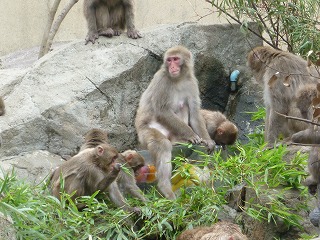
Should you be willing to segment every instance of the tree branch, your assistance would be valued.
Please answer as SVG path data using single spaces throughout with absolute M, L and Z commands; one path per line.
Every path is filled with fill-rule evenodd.
M 42 57 L 45 54 L 44 51 L 46 47 L 50 30 L 56 13 L 59 5 L 61 1 L 62 0 L 55 0 L 55 1 L 49 11 L 49 15 L 47 21 L 47 22 L 42 39 L 38 56 L 38 59 Z
M 281 116 L 285 117 L 287 119 L 291 119 L 301 121 L 312 124 L 318 126 L 320 126 L 320 124 L 312 121 L 310 120 L 305 119 L 291 116 L 285 115 L 275 111 L 275 113 L 276 113 Z
M 48 40 L 46 46 L 44 50 L 44 54 L 48 53 L 49 50 L 52 45 L 53 40 L 62 22 L 67 14 L 70 10 L 79 0 L 70 0 L 64 8 L 61 13 L 57 18 L 56 20 L 53 24 L 49 33 Z

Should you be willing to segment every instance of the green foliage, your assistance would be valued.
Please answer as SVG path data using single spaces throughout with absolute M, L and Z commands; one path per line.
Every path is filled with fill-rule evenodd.
M 319 55 L 316 54 L 320 51 L 320 38 L 319 23 L 320 2 L 317 0 L 291 0 L 287 1 L 279 0 L 270 1 L 262 0 L 252 0 L 248 1 L 238 0 L 210 0 L 213 6 L 222 14 L 226 15 L 228 19 L 233 20 L 241 24 L 243 28 L 252 30 L 248 24 L 248 22 L 253 22 L 258 23 L 260 32 L 256 33 L 268 44 L 275 48 L 279 48 L 286 46 L 288 50 L 295 53 L 299 53 L 303 56 L 307 56 L 311 53 L 310 57 L 314 60 L 319 59 Z M 263 31 L 266 35 L 262 35 Z
M 91 196 L 78 198 L 77 201 L 85 203 L 87 207 L 82 211 L 78 211 L 77 207 L 67 194 L 62 194 L 61 201 L 50 195 L 45 183 L 35 186 L 31 186 L 16 179 L 14 173 L 6 174 L 4 178 L 0 180 L 0 211 L 12 217 L 19 239 L 87 239 L 91 237 L 95 239 L 155 239 L 160 236 L 166 239 L 174 239 L 182 230 L 202 225 L 210 225 L 217 220 L 217 214 L 223 209 L 223 205 L 227 203 L 225 198 L 227 191 L 244 182 L 251 197 L 247 199 L 243 208 L 244 213 L 255 219 L 262 221 L 274 222 L 283 221 L 288 227 L 293 226 L 300 227 L 300 217 L 295 213 L 307 208 L 306 201 L 308 194 L 306 188 L 301 185 L 302 178 L 306 175 L 304 171 L 307 157 L 299 152 L 288 162 L 284 161 L 283 157 L 287 152 L 286 147 L 282 146 L 268 150 L 264 150 L 263 133 L 260 129 L 255 133 L 248 135 L 250 141 L 244 145 L 239 143 L 228 149 L 232 154 L 226 160 L 220 150 L 212 155 L 208 155 L 198 150 L 194 150 L 202 158 L 196 162 L 198 168 L 208 167 L 212 175 L 207 183 L 180 188 L 180 195 L 174 202 L 160 197 L 156 189 L 152 186 L 146 193 L 146 197 L 150 200 L 144 204 L 132 198 L 128 198 L 129 204 L 133 206 L 141 206 L 141 214 L 137 215 L 115 208 L 105 195 L 97 192 Z M 187 163 L 195 163 L 189 159 L 178 157 L 173 160 L 175 171 L 181 171 L 181 175 L 187 179 L 191 177 L 190 170 L 182 168 Z M 300 192 L 301 203 L 291 207 L 286 200 L 286 196 L 291 190 Z M 256 115 L 263 118 L 263 109 Z

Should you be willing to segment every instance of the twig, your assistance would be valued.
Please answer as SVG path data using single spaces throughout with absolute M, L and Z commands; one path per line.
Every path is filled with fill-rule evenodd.
M 288 145 L 303 146 L 311 146 L 316 147 L 320 145 L 318 144 L 312 144 L 300 143 L 296 143 L 292 142 L 287 144 Z
M 224 13 L 227 16 L 236 22 L 241 25 L 243 25 L 243 23 L 241 21 L 234 17 L 230 14 L 221 8 L 212 1 L 214 0 L 206 0 L 206 2 L 210 3 L 220 11 Z M 276 47 L 269 41 L 260 34 L 257 33 L 249 27 L 247 27 L 248 30 L 255 35 L 261 39 L 269 45 L 275 47 L 273 48 L 278 48 Z
M 310 120 L 305 119 L 296 117 L 290 116 L 283 114 L 280 113 L 276 111 L 274 112 L 281 116 L 285 117 L 287 119 L 291 119 L 305 122 L 318 126 L 320 126 L 320 124 L 312 121 Z

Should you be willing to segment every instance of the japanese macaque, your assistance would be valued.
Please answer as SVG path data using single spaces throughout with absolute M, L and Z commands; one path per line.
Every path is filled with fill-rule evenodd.
M 217 222 L 217 223 L 210 227 L 199 227 L 182 232 L 177 238 L 177 240 L 230 240 L 247 240 L 247 237 L 243 234 L 242 233 L 240 227 L 237 225 L 229 222 L 223 221 L 219 222 Z
M 308 164 L 309 175 L 304 182 L 304 185 L 308 186 L 309 190 L 310 193 L 314 195 L 316 194 L 317 187 L 320 183 L 320 168 L 319 147 L 313 147 L 309 153 Z
M 86 44 L 89 42 L 95 43 L 96 39 L 100 36 L 104 36 L 108 37 L 119 36 L 124 29 L 127 28 L 127 33 L 128 37 L 135 39 L 142 37 L 138 30 L 136 30 L 134 23 L 134 0 L 84 0 L 84 15 L 86 19 L 88 28 L 88 33 L 85 40 Z
M 200 112 L 202 115 L 204 119 L 206 127 L 211 138 L 212 139 L 214 140 L 216 144 L 221 145 L 230 145 L 234 144 L 237 138 L 238 133 L 238 129 L 235 124 L 228 120 L 225 115 L 218 111 L 212 111 L 201 109 Z
M 287 52 L 276 50 L 270 47 L 265 47 L 263 46 L 254 48 L 248 55 L 247 61 L 255 79 L 263 86 L 264 97 L 264 101 L 266 108 L 265 139 L 268 143 L 269 146 L 273 146 L 274 142 L 281 136 L 285 138 L 290 136 L 294 133 L 308 128 L 308 124 L 304 123 L 299 123 L 294 126 L 288 123 L 290 121 L 283 116 L 277 114 L 276 112 L 286 115 L 298 115 L 294 117 L 302 117 L 301 113 L 297 108 L 296 95 L 300 88 L 307 84 L 316 84 L 319 80 L 319 75 L 311 65 L 309 68 L 307 61 L 298 56 Z
M 200 102 L 198 82 L 194 74 L 194 69 L 192 55 L 188 49 L 182 46 L 177 46 L 167 50 L 164 55 L 163 63 L 161 67 L 154 76 L 149 85 L 142 95 L 140 101 L 135 120 L 135 125 L 140 143 L 149 150 L 157 170 L 157 186 L 160 193 L 168 199 L 175 199 L 175 195 L 172 189 L 170 180 L 172 169 L 171 158 L 172 144 L 176 142 L 190 142 L 194 144 L 198 144 L 202 143 L 206 144 L 209 150 L 213 149 L 215 145 L 214 141 L 210 137 L 206 128 L 204 120 L 200 112 Z
M 320 84 L 317 85 L 313 84 L 310 84 L 301 89 L 300 89 L 297 95 L 297 106 L 301 113 L 303 119 L 313 120 L 314 118 L 318 118 L 319 112 L 316 108 L 318 108 L 320 98 L 318 90 L 318 87 L 320 91 Z M 307 129 L 294 133 L 291 138 L 292 142 L 298 143 L 309 144 L 320 144 L 320 133 L 318 127 L 310 123 Z M 301 122 L 294 119 L 290 121 L 297 122 Z
M 120 170 L 120 164 L 115 163 L 121 156 L 115 148 L 107 144 L 102 144 L 92 148 L 86 149 L 80 152 L 54 170 L 50 178 L 52 194 L 56 197 L 60 199 L 61 190 L 71 195 L 73 200 L 80 196 L 89 196 L 98 190 L 103 191 L 116 179 Z
M 4 115 L 5 113 L 5 105 L 2 97 L 0 97 L 0 116 Z
M 123 165 L 128 164 L 129 166 L 126 172 L 122 170 L 121 171 L 116 181 L 119 187 L 122 192 L 127 193 L 134 197 L 139 199 L 144 202 L 146 202 L 147 201 L 139 187 L 137 186 L 135 178 L 136 175 L 139 174 L 139 170 L 145 165 L 145 161 L 144 159 L 140 154 L 133 150 L 128 150 L 122 153 L 123 157 L 124 155 L 125 162 L 122 162 Z
M 136 184 L 135 177 L 135 172 L 144 165 L 144 158 L 140 154 L 135 151 L 131 150 L 127 150 L 120 155 L 116 162 L 122 165 L 121 169 L 115 181 L 111 183 L 107 190 L 110 199 L 115 205 L 124 209 L 125 210 L 138 212 L 140 209 L 128 206 L 120 189 L 125 193 L 128 193 L 134 197 L 138 198 L 142 201 L 146 201 L 146 198 L 142 195 L 142 191 L 140 189 Z M 100 129 L 93 129 L 85 134 L 85 143 L 81 146 L 80 151 L 88 148 L 92 148 L 102 143 L 107 143 L 108 139 L 107 132 Z M 122 167 L 129 166 L 125 171 Z

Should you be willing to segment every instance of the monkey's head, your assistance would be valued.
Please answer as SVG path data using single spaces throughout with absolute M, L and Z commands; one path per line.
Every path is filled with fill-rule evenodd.
M 95 160 L 96 164 L 102 168 L 107 169 L 115 164 L 119 157 L 121 157 L 121 156 L 116 149 L 112 146 L 108 144 L 100 144 L 94 148 L 95 154 Z
M 107 132 L 101 129 L 97 129 L 95 128 L 90 130 L 85 134 L 84 139 L 85 137 L 85 142 L 94 142 L 107 143 L 108 141 L 108 136 Z
M 229 122 L 223 122 L 217 129 L 214 139 L 215 143 L 219 145 L 230 145 L 234 144 L 237 138 L 238 134 L 238 130 L 236 126 L 233 123 Z
M 163 62 L 167 71 L 172 79 L 180 79 L 180 77 L 188 72 L 188 70 L 194 69 L 193 68 L 192 55 L 190 51 L 186 48 L 182 46 L 176 46 L 169 49 L 165 52 Z
M 127 150 L 121 154 L 125 157 L 125 159 L 126 161 L 134 171 L 135 172 L 139 169 L 145 165 L 145 160 L 142 155 L 133 150 Z
M 268 59 L 269 61 L 272 54 L 275 50 L 270 47 L 260 46 L 259 46 L 250 51 L 247 57 L 247 65 L 251 70 L 253 74 L 257 81 L 262 80 L 261 76 L 263 76 L 267 64 L 266 62 Z

